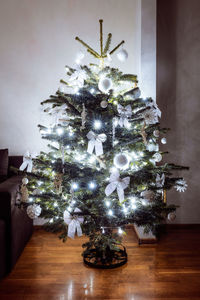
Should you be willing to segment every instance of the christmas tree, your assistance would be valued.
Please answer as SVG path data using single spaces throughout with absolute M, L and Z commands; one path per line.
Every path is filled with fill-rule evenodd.
M 84 52 L 79 53 L 76 68 L 66 66 L 66 78 L 61 80 L 61 85 L 56 93 L 41 103 L 45 112 L 52 118 L 49 126 L 39 125 L 42 138 L 48 140 L 49 152 L 42 152 L 36 157 L 27 153 L 20 168 L 21 173 L 25 174 L 21 188 L 21 205 L 27 209 L 27 214 L 33 219 L 39 216 L 46 219 L 46 229 L 59 234 L 60 238 L 64 241 L 69 237 L 74 239 L 76 232 L 79 237 L 84 233 L 90 240 L 83 245 L 84 249 L 83 256 L 86 263 L 97 266 L 109 267 L 121 265 L 126 262 L 126 252 L 121 243 L 126 224 L 136 224 L 154 232 L 159 225 L 167 219 L 173 220 L 175 216 L 176 205 L 167 205 L 164 196 L 167 190 L 174 186 L 178 191 L 184 191 L 187 185 L 183 178 L 173 176 L 171 171 L 187 168 L 167 163 L 161 164 L 162 157 L 167 153 L 159 151 L 159 141 L 166 145 L 166 140 L 164 136 L 168 129 L 160 127 L 159 120 L 161 113 L 155 101 L 150 98 L 141 99 L 136 75 L 124 74 L 119 70 L 110 66 L 113 54 L 117 53 L 119 60 L 124 61 L 129 57 L 127 51 L 120 46 L 124 45 L 124 40 L 110 51 L 112 33 L 108 34 L 105 45 L 103 45 L 102 20 L 100 20 L 100 54 L 83 41 L 77 37 L 76 38 L 97 61 L 97 64 L 84 65 L 80 64 L 84 57 Z

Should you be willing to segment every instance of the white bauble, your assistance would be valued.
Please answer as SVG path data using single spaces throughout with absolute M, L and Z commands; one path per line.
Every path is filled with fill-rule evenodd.
M 126 169 L 129 165 L 129 160 L 126 154 L 122 153 L 117 154 L 114 158 L 114 164 L 117 168 L 121 168 Z
M 101 100 L 100 106 L 103 108 L 107 108 L 108 104 L 108 102 L 104 100 L 102 102 Z
M 124 62 L 128 57 L 128 52 L 126 50 L 122 49 L 117 53 L 117 58 L 122 62 Z
M 26 177 L 22 179 L 22 183 L 25 185 L 28 184 L 29 181 L 28 178 L 27 179 Z
M 112 80 L 110 78 L 104 77 L 105 78 L 101 78 L 99 81 L 98 87 L 102 92 L 106 93 L 111 89 L 113 84 L 112 85 Z
M 176 219 L 176 215 L 175 212 L 170 212 L 172 213 L 169 213 L 167 217 L 169 221 L 174 221 Z
M 162 159 L 162 155 L 159 153 L 155 153 L 153 156 L 154 161 L 156 162 L 160 162 Z
M 160 132 L 158 131 L 160 130 L 155 130 L 154 129 L 153 134 L 155 137 L 159 137 Z
M 142 194 L 140 194 L 143 199 L 147 201 L 153 201 L 155 196 L 154 192 L 150 190 L 146 190 L 142 192 L 140 193 Z
M 166 144 L 167 142 L 166 138 L 162 138 L 161 141 L 162 144 Z
M 34 204 L 27 207 L 27 215 L 30 217 L 28 218 L 34 219 L 38 217 L 41 213 L 41 209 L 40 205 Z

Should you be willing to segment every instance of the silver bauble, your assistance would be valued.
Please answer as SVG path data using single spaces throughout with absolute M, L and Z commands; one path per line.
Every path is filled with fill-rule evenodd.
M 174 221 L 176 219 L 176 215 L 175 212 L 170 212 L 172 213 L 169 213 L 167 217 L 169 221 Z
M 100 106 L 103 108 L 107 108 L 108 104 L 108 102 L 104 100 L 102 102 L 101 100 Z
M 112 80 L 110 78 L 104 77 L 105 78 L 101 78 L 99 81 L 98 87 L 102 92 L 107 93 L 112 87 Z
M 166 144 L 167 142 L 166 138 L 162 138 L 161 141 L 162 144 Z
M 22 179 L 22 183 L 25 185 L 28 184 L 29 181 L 28 178 L 27 179 L 26 177 Z
M 122 153 L 117 154 L 114 158 L 114 165 L 118 168 L 127 168 L 129 165 L 129 160 L 126 154 Z
M 160 130 L 155 130 L 154 129 L 153 134 L 155 137 L 159 137 L 160 132 L 158 131 Z
M 154 161 L 156 162 L 160 162 L 162 159 L 162 155 L 159 153 L 155 153 L 153 156 Z
M 122 62 L 124 62 L 128 57 L 128 53 L 125 49 L 121 49 L 117 54 L 117 58 Z
M 34 204 L 27 207 L 27 215 L 30 217 L 28 218 L 34 219 L 38 217 L 41 213 L 41 209 L 40 205 Z

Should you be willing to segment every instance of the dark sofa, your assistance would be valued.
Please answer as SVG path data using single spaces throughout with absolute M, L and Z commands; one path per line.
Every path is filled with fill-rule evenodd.
M 0 279 L 11 271 L 29 239 L 31 237 L 33 230 L 33 222 L 27 215 L 25 210 L 21 209 L 16 206 L 16 197 L 23 176 L 15 175 L 11 172 L 8 172 L 7 179 L 0 183 Z M 11 166 L 19 168 L 22 162 L 23 158 L 22 156 L 9 156 L 9 170 Z

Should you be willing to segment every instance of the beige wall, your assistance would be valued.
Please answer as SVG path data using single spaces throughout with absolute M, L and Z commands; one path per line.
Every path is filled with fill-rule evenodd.
M 125 63 L 121 63 L 114 59 L 114 63 L 124 71 L 140 74 L 141 18 L 141 5 L 140 0 L 68 0 L 0 0 L 0 7 L 0 89 L 0 148 L 8 147 L 11 154 L 22 154 L 28 149 L 32 151 L 39 151 L 43 145 L 37 127 L 38 123 L 42 123 L 43 119 L 40 113 L 40 102 L 56 91 L 59 85 L 59 81 L 64 75 L 64 68 L 65 64 L 74 65 L 75 55 L 82 47 L 74 38 L 77 34 L 95 48 L 99 49 L 99 19 L 104 18 L 104 31 L 105 35 L 111 31 L 113 35 L 113 46 L 124 38 L 126 42 L 125 47 L 129 53 L 129 60 Z M 89 63 L 90 59 L 89 53 L 84 62 Z
M 200 12 L 200 0 L 167 0 L 169 1 L 158 0 L 157 7 L 158 12 L 157 35 L 157 101 L 163 112 L 162 119 L 162 125 L 172 129 L 168 135 L 168 144 L 161 148 L 169 150 L 171 154 L 167 156 L 167 160 L 183 165 L 190 165 L 190 171 L 181 173 L 186 178 L 189 186 L 187 192 L 180 194 L 176 192 L 169 192 L 167 201 L 181 205 L 177 212 L 177 223 L 200 223 L 200 186 L 199 179 L 200 137 L 199 133 L 200 127 Z

